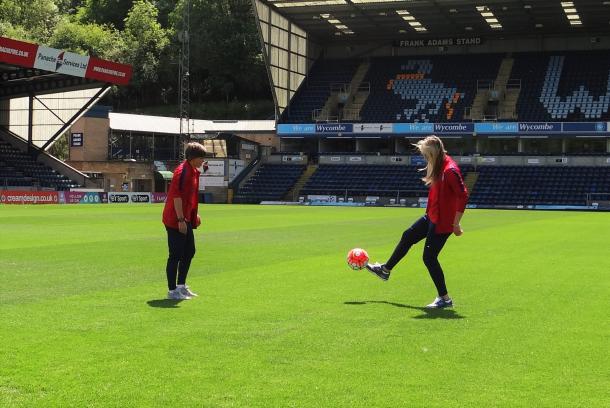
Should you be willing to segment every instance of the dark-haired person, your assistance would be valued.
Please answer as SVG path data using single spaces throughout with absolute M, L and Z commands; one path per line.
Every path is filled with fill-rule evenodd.
M 434 301 L 425 307 L 430 308 L 444 308 L 453 306 L 453 302 L 447 291 L 444 274 L 438 259 L 439 254 L 451 234 L 459 236 L 463 233 L 460 223 L 468 198 L 468 192 L 463 180 L 459 167 L 447 153 L 441 140 L 435 136 L 429 136 L 414 145 L 426 160 L 424 183 L 429 186 L 428 201 L 425 215 L 419 219 L 403 233 L 401 238 L 389 260 L 384 264 L 375 263 L 366 265 L 368 270 L 386 282 L 389 278 L 391 271 L 396 265 L 407 253 L 412 245 L 426 238 L 423 254 L 423 260 L 436 287 L 438 294 Z
M 200 167 L 207 171 L 206 151 L 203 145 L 195 142 L 187 143 L 185 151 L 185 159 L 174 171 L 163 212 L 162 221 L 167 231 L 169 255 L 167 260 L 166 271 L 169 292 L 167 296 L 170 299 L 190 299 L 197 296 L 186 284 L 186 280 L 192 259 L 195 254 L 195 243 L 193 231 L 200 225 L 201 221 L 198 211 L 198 200 Z

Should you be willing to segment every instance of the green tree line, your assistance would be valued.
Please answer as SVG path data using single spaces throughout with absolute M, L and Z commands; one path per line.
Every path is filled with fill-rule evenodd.
M 186 0 L 0 0 L 0 35 L 103 58 L 132 65 L 134 73 L 130 86 L 114 89 L 110 101 L 118 111 L 127 111 L 162 105 L 176 105 L 178 101 L 178 64 L 182 31 L 182 17 Z M 191 101 L 197 105 L 221 100 L 226 104 L 261 99 L 271 100 L 271 97 L 250 0 L 190 0 L 190 71 Z

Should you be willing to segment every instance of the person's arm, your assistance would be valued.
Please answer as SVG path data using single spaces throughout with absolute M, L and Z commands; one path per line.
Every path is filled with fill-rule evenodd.
M 187 230 L 187 227 L 183 212 L 182 202 L 182 198 L 181 197 L 177 197 L 173 199 L 175 211 L 177 216 L 178 222 L 178 227 L 179 231 L 183 234 L 186 234 Z
M 183 210 L 183 202 L 182 198 L 183 188 L 183 175 L 184 167 L 179 167 L 175 169 L 168 193 L 170 197 L 174 197 L 172 199 L 174 205 L 174 209 L 178 222 L 178 228 L 181 233 L 186 234 L 187 228 L 185 220 L 185 216 Z
M 449 181 L 449 185 L 451 189 L 454 193 L 457 198 L 457 210 L 453 222 L 453 233 L 457 236 L 462 235 L 463 231 L 460 224 L 461 219 L 465 210 L 466 204 L 468 200 L 468 191 L 458 170 L 454 169 L 450 169 L 449 172 L 450 173 L 447 179 Z
M 461 219 L 463 215 L 463 212 L 456 212 L 453 223 L 453 233 L 457 236 L 458 236 L 462 235 L 463 231 L 460 224 Z

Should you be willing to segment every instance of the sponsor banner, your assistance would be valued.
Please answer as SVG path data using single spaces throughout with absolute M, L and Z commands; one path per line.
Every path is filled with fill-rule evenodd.
M 483 134 L 523 134 L 538 135 L 585 132 L 592 133 L 610 133 L 610 122 L 577 122 L 573 123 L 569 122 L 484 122 L 478 123 L 467 122 L 465 123 L 377 123 L 363 124 L 341 123 L 309 124 L 279 124 L 277 133 L 279 136 L 294 135 L 351 134 L 355 136 L 420 134 L 470 134 L 474 133 Z
M 90 57 L 89 64 L 86 70 L 86 77 L 104 82 L 108 82 L 120 85 L 127 85 L 132 75 L 132 68 L 130 65 L 122 64 L 93 57 Z
M 571 123 L 565 122 L 567 123 L 563 123 L 563 131 L 566 132 L 607 132 L 610 127 L 607 123 L 603 122 L 591 122 L 587 123 L 577 122 Z
M 152 203 L 151 193 L 145 192 L 109 192 L 108 195 L 108 203 L 124 204 L 147 203 Z
M 130 193 L 130 202 L 133 203 L 151 203 L 152 199 L 151 198 L 151 194 L 149 193 Z
M 393 125 L 394 133 L 403 134 L 410 134 L 425 133 L 430 134 L 434 132 L 434 123 L 397 123 Z
M 59 204 L 59 199 L 58 192 L 55 191 L 51 192 L 38 191 L 34 192 L 28 191 L 20 191 L 6 190 L 0 192 L 0 203 L 5 204 Z
M 3 37 L 0 37 L 0 62 L 15 65 L 27 67 L 33 67 L 36 56 L 36 50 L 38 49 L 38 45 L 15 40 Z
M 205 177 L 200 177 L 200 190 L 204 190 L 207 187 L 223 187 L 228 186 L 228 182 L 224 180 L 224 176 L 219 177 L 215 177 L 207 176 Z
M 304 134 L 315 134 L 316 132 L 314 124 L 277 124 L 277 135 Z
M 243 160 L 233 159 L 229 159 L 229 164 L 228 171 L 229 181 L 232 181 L 236 176 L 240 174 L 245 167 L 245 163 Z
M 211 177 L 220 176 L 224 177 L 225 173 L 225 161 L 223 160 L 208 160 L 208 170 L 204 173 L 202 172 L 201 176 L 204 177 Z
M 440 124 L 436 123 L 438 124 L 434 124 L 434 132 L 443 134 L 444 133 L 474 133 L 474 123 L 448 123 Z
M 296 202 L 278 201 L 261 201 L 260 204 L 263 205 L 301 205 L 304 203 Z
M 384 134 L 388 133 L 390 134 L 394 133 L 393 124 L 389 123 L 381 124 L 353 124 L 353 133 L 358 134 L 356 133 L 379 134 Z
M 352 133 L 353 129 L 353 124 L 329 123 L 324 124 L 316 124 L 315 129 L 316 133 L 329 133 L 333 134 L 344 133 Z
M 316 202 L 320 202 L 333 203 L 337 202 L 337 197 L 334 195 L 308 195 L 307 198 L 309 201 Z
M 167 193 L 151 193 L 151 197 L 152 203 L 165 203 L 165 202 L 167 198 Z
M 45 46 L 18 41 L 6 38 L 0 36 L 0 62 L 30 68 L 35 68 L 51 72 L 56 72 L 72 76 L 83 77 L 105 82 L 121 85 L 127 85 L 132 75 L 132 70 L 131 66 L 84 55 L 76 54 L 68 51 L 56 49 Z
M 593 210 L 598 209 L 598 206 L 588 206 L 566 205 L 533 205 L 534 209 L 551 210 Z
M 363 207 L 367 204 L 363 202 L 334 202 L 316 201 L 312 201 L 308 203 L 306 203 L 306 205 L 315 206 L 336 206 L 355 207 Z
M 427 163 L 424 157 L 420 155 L 414 155 L 410 157 L 410 159 L 411 165 L 416 166 L 426 166 L 426 162 Z
M 530 132 L 541 133 L 557 133 L 561 132 L 562 128 L 561 123 L 556 123 L 542 122 L 540 123 L 534 122 L 530 123 L 518 123 L 518 129 L 519 133 L 526 133 Z
M 302 156 L 282 156 L 282 160 L 283 162 L 300 161 L 304 161 L 304 157 Z
M 514 122 L 505 123 L 497 122 L 486 122 L 484 123 L 475 123 L 474 131 L 478 133 L 487 133 L 491 134 L 496 133 L 514 133 L 518 132 L 518 123 Z
M 39 46 L 36 54 L 36 58 L 34 62 L 34 67 L 40 69 L 52 72 L 56 72 L 73 76 L 81 77 L 85 77 L 86 72 L 89 61 L 89 56 L 85 56 L 66 51 L 56 49 L 44 46 Z
M 483 41 L 482 37 L 453 37 L 449 38 L 423 39 L 412 39 L 396 40 L 392 42 L 395 47 L 408 48 L 434 47 L 465 46 L 481 45 Z
M 59 203 L 66 204 L 95 204 L 108 203 L 108 193 L 103 192 L 91 192 L 69 191 L 62 191 L 58 193 L 59 199 Z

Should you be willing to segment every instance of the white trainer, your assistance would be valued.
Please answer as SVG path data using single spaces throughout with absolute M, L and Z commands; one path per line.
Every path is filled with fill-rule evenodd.
M 182 286 L 178 286 L 177 288 L 182 294 L 191 298 L 194 297 L 198 297 L 198 294 L 195 293 L 191 291 L 189 287 L 186 285 Z
M 441 297 L 436 297 L 434 301 L 430 304 L 427 305 L 426 308 L 431 309 L 435 309 L 448 308 L 453 307 L 453 302 L 451 298 L 450 297 L 447 301 Z
M 178 289 L 174 289 L 176 290 L 172 290 L 168 291 L 167 299 L 180 300 L 187 300 L 192 298 L 181 291 Z

